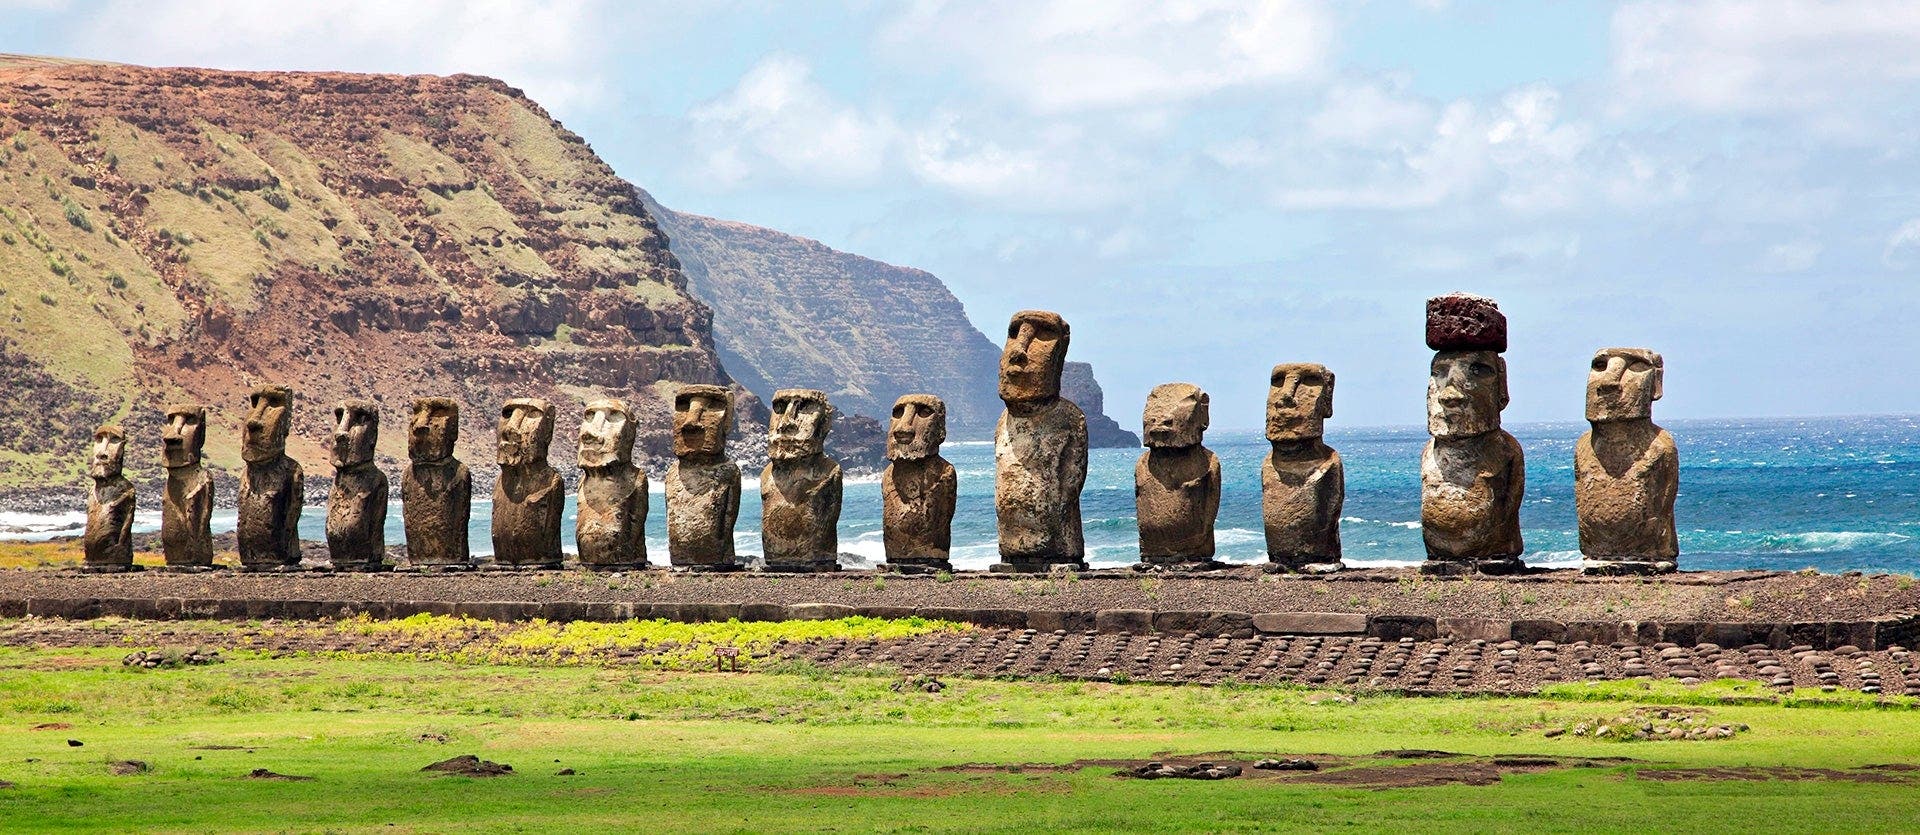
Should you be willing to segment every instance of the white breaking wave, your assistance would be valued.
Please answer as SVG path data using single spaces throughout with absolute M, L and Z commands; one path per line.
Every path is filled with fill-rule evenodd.
M 1903 534 L 1887 532 L 1857 532 L 1851 531 L 1817 532 L 1769 534 L 1762 536 L 1753 548 L 1758 552 L 1788 554 L 1817 553 L 1886 547 L 1909 541 L 1911 537 Z

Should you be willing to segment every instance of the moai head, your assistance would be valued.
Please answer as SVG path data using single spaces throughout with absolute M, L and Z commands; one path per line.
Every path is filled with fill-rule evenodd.
M 1147 398 L 1143 416 L 1143 445 L 1150 448 L 1190 448 L 1200 445 L 1210 420 L 1209 408 L 1210 398 L 1204 391 L 1188 383 L 1170 383 L 1156 386 Z
M 946 406 L 941 398 L 927 394 L 908 394 L 898 398 L 892 409 L 888 430 L 886 455 L 889 460 L 918 460 L 937 456 L 946 435 Z
M 581 468 L 598 468 L 631 462 L 637 428 L 630 409 L 624 401 L 616 399 L 600 399 L 587 403 L 579 434 L 578 463 Z
M 444 397 L 417 398 L 413 403 L 409 423 L 408 446 L 409 457 L 413 462 L 426 463 L 443 461 L 454 456 L 459 427 L 459 404 L 457 400 Z
M 96 479 L 109 479 L 120 475 L 123 469 L 126 440 L 126 433 L 118 425 L 102 425 L 94 432 L 88 469 L 89 475 Z
M 352 399 L 336 402 L 333 412 L 334 425 L 330 460 L 335 468 L 345 468 L 369 464 L 374 461 L 379 427 L 379 414 L 377 405 L 371 401 Z
M 200 463 L 205 435 L 206 407 L 195 405 L 175 404 L 167 406 L 166 413 L 167 420 L 163 430 L 162 460 L 166 468 L 190 467 Z
M 1029 310 L 1018 312 L 1012 317 L 1000 364 L 999 395 L 1007 404 L 1022 403 L 1042 404 L 1056 399 L 1060 392 L 1060 383 L 1070 339 L 1070 327 L 1057 313 Z
M 1663 360 L 1660 354 L 1644 348 L 1604 348 L 1597 352 L 1592 361 L 1587 386 L 1586 419 L 1594 423 L 1613 422 L 1651 418 L 1652 403 L 1663 396 Z
M 244 423 L 242 457 L 246 462 L 265 462 L 284 457 L 293 408 L 293 392 L 288 386 L 266 385 L 255 389 L 249 396 L 249 410 Z
M 1314 440 L 1323 437 L 1325 420 L 1333 416 L 1333 403 L 1335 375 L 1324 366 L 1316 363 L 1282 363 L 1274 367 L 1271 373 L 1266 415 L 1266 434 L 1271 443 Z
M 1431 365 L 1427 404 L 1429 433 L 1437 438 L 1461 438 L 1478 436 L 1500 428 L 1500 414 L 1509 401 L 1504 358 L 1489 350 L 1454 350 L 1437 352 Z
M 674 453 L 676 457 L 718 459 L 724 456 L 726 442 L 734 426 L 733 410 L 730 391 L 724 386 L 698 384 L 680 387 L 674 399 Z
M 776 392 L 771 403 L 772 412 L 769 429 L 768 457 L 775 460 L 796 460 L 814 457 L 823 454 L 825 441 L 830 431 L 834 410 L 823 392 L 809 389 L 784 389 Z
M 546 465 L 553 432 L 553 419 L 551 403 L 541 398 L 516 398 L 507 400 L 503 405 L 498 426 L 498 462 L 503 467 Z

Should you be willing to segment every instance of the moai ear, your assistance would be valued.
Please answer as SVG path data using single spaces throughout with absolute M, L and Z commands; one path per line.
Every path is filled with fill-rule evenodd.
M 1652 354 L 1653 372 L 1653 389 L 1652 400 L 1659 401 L 1664 395 L 1664 369 L 1663 358 L 1658 354 Z
M 1500 383 L 1499 406 L 1503 411 L 1509 404 L 1510 400 L 1508 384 L 1507 366 L 1504 357 L 1496 356 L 1495 361 Z
M 1198 419 L 1198 427 L 1202 432 L 1210 427 L 1210 397 L 1204 390 L 1196 393 L 1196 415 Z
M 1335 374 L 1329 370 L 1325 376 L 1325 381 L 1319 407 L 1319 418 L 1326 419 L 1333 417 L 1333 406 L 1335 387 Z

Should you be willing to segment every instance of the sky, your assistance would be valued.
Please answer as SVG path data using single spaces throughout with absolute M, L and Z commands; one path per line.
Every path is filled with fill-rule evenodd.
M 307 5 L 220 0 L 0 0 L 0 50 L 160 65 L 494 75 L 526 90 L 626 177 L 675 209 L 758 224 L 941 276 L 991 338 L 1023 307 L 1057 310 L 1073 325 L 1071 358 L 1094 362 L 1110 415 L 1132 425 L 1151 386 L 1180 379 L 1210 391 L 1216 428 L 1259 427 L 1271 364 L 1317 360 L 1336 372 L 1336 424 L 1420 424 L 1429 354 L 1423 343 L 1424 298 L 1459 289 L 1497 298 L 1510 321 L 1511 421 L 1580 420 L 1587 361 L 1602 346 L 1641 346 L 1662 352 L 1668 369 L 1661 418 L 1920 413 L 1920 4 L 1891 0 L 1652 3 L 1245 0 L 1000 0 L 807 3 L 487 0 L 338 0 Z

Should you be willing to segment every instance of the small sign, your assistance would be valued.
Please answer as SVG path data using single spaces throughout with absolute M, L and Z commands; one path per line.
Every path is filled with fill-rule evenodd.
M 712 651 L 716 664 L 716 671 L 722 671 L 727 670 L 738 671 L 738 662 L 740 651 L 738 647 L 728 646 L 715 646 Z

